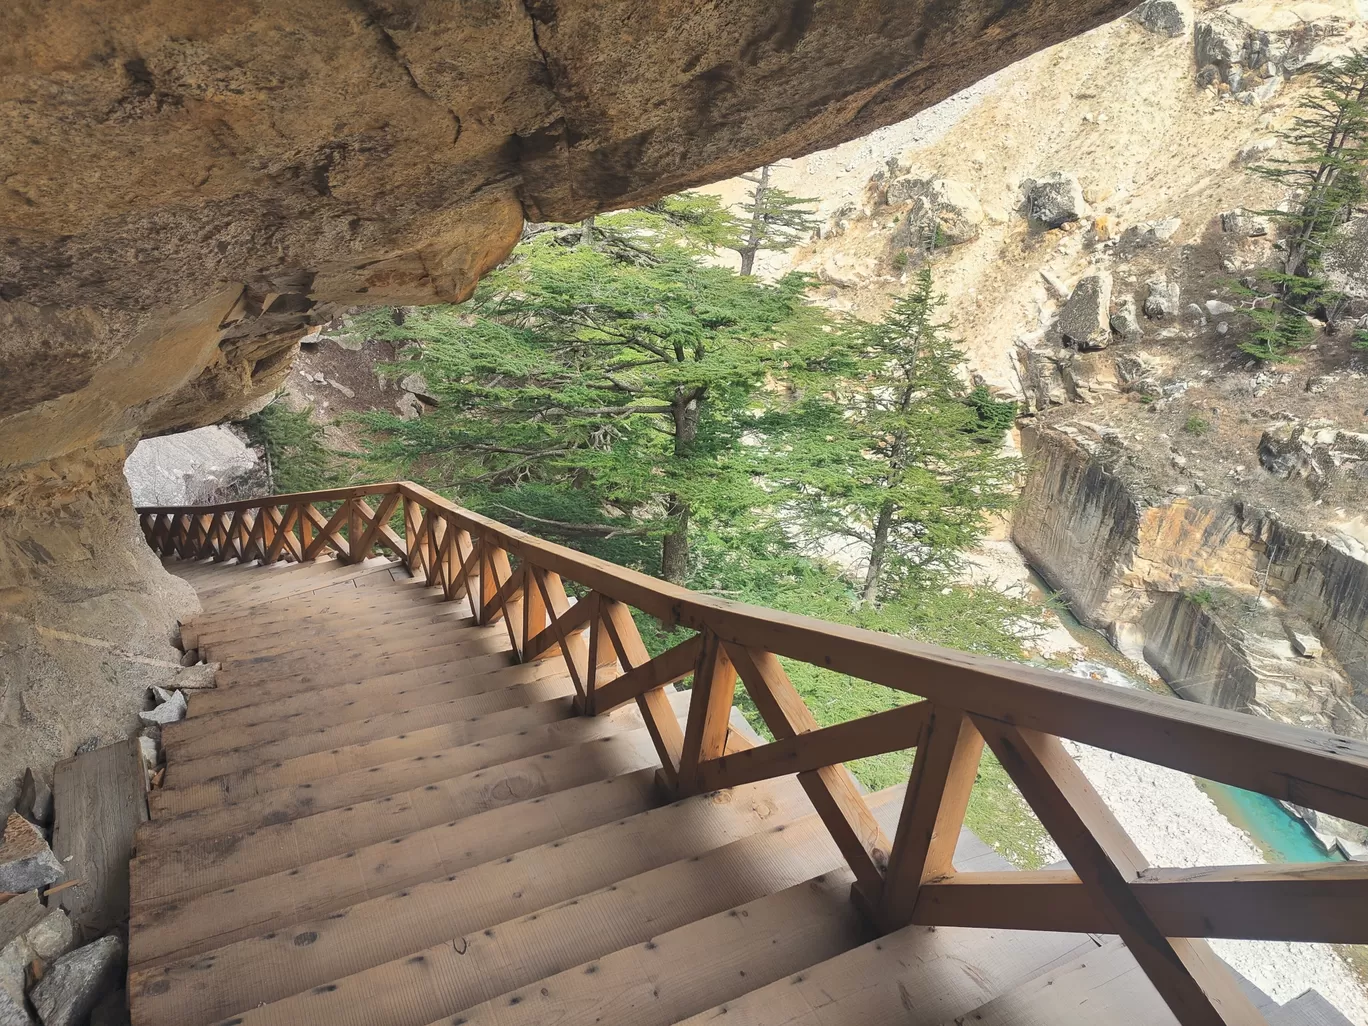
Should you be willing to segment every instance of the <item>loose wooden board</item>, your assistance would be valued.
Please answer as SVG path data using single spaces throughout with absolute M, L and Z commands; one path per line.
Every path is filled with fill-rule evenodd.
M 129 906 L 129 866 L 137 827 L 148 819 L 146 778 L 136 737 L 59 762 L 54 769 L 54 851 L 64 865 L 68 880 L 84 880 L 83 884 L 63 890 L 55 903 L 67 911 L 80 935 L 90 938 L 103 934 L 127 919 Z

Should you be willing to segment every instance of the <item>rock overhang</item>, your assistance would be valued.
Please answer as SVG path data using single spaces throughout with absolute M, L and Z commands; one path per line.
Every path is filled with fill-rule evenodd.
M 573 221 L 850 139 L 928 107 L 1000 67 L 1125 12 L 1117 0 L 962 0 L 950 3 L 880 0 L 644 4 L 622 0 L 295 0 L 287 5 L 238 0 L 191 6 L 174 0 L 116 0 L 96 7 L 62 0 L 9 7 L 0 36 L 0 315 L 3 319 L 0 468 L 220 420 L 280 383 L 301 332 L 350 306 L 458 301 L 516 244 L 524 218 Z

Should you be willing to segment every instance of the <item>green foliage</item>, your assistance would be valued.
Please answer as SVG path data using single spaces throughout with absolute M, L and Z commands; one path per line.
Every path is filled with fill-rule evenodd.
M 1210 425 L 1209 421 L 1199 415 L 1194 413 L 1188 417 L 1183 426 L 1183 431 L 1188 434 L 1200 437 L 1208 432 Z
M 270 491 L 279 494 L 323 489 L 338 486 L 343 476 L 339 458 L 322 443 L 322 427 L 311 419 L 311 409 L 292 411 L 282 402 L 282 395 L 277 395 L 271 402 L 239 423 L 246 433 L 251 444 L 262 449 L 270 478 Z
M 1001 431 L 1015 412 L 1014 404 L 996 402 L 985 390 L 970 392 L 956 372 L 964 357 L 947 324 L 936 319 L 945 299 L 934 291 L 930 268 L 921 268 L 909 293 L 900 298 L 883 321 L 844 333 L 840 340 L 843 362 L 835 363 L 822 391 L 808 394 L 787 417 L 786 463 L 770 472 L 788 488 L 788 500 L 812 538 L 845 537 L 869 552 L 863 600 L 937 587 L 959 566 L 959 553 L 983 534 L 989 513 L 1009 509 L 1017 462 L 1000 454 Z
M 770 184 L 770 165 L 759 169 L 756 177 L 741 176 L 753 184 L 748 200 L 741 204 L 742 215 L 737 222 L 738 229 L 735 242 L 725 244 L 740 254 L 742 275 L 752 274 L 755 255 L 763 251 L 783 251 L 796 246 L 820 228 L 820 221 L 809 207 L 819 201 L 815 198 L 800 198 Z
M 900 271 L 906 269 L 911 259 L 907 250 L 902 249 L 895 254 L 892 260 L 892 264 L 894 268 Z
M 423 343 L 422 370 L 440 402 L 434 413 L 409 423 L 383 413 L 368 416 L 372 427 L 389 433 L 376 458 L 417 467 L 427 481 L 458 489 L 461 501 L 479 508 L 497 502 L 499 518 L 565 538 L 651 536 L 661 544 L 663 573 L 677 582 L 685 573 L 689 521 L 740 520 L 765 499 L 753 476 L 758 453 L 741 443 L 769 376 L 821 359 L 822 315 L 804 304 L 806 280 L 794 274 L 771 286 L 697 259 L 688 234 L 698 222 L 713 231 L 710 202 L 694 198 L 682 216 L 675 207 L 597 218 L 596 228 L 624 237 L 647 257 L 639 260 L 611 250 L 568 244 L 550 231 L 520 245 L 514 260 L 486 280 L 468 308 L 419 311 L 397 327 L 378 318 L 366 327 L 385 337 Z M 550 495 L 575 491 L 572 511 L 542 512 Z
M 975 410 L 978 424 L 976 432 L 982 441 L 1000 444 L 1003 434 L 1012 427 L 1019 412 L 1018 404 L 1014 401 L 994 399 L 988 388 L 983 385 L 976 385 L 965 398 L 964 402 Z
M 1214 602 L 1214 592 L 1209 588 L 1204 588 L 1187 593 L 1187 598 L 1200 607 L 1208 607 Z
M 1323 258 L 1339 227 L 1368 196 L 1365 173 L 1368 168 L 1368 51 L 1355 51 L 1315 68 L 1316 89 L 1303 103 L 1289 126 L 1278 133 L 1288 155 L 1251 168 L 1252 173 L 1297 191 L 1300 200 L 1291 210 L 1269 210 L 1261 212 L 1282 225 L 1283 266 L 1258 272 L 1256 286 L 1236 290 L 1240 295 L 1274 298 L 1272 307 L 1256 307 L 1250 312 L 1256 328 L 1239 348 L 1264 361 L 1283 361 L 1309 341 L 1313 332 L 1307 318 L 1325 309 L 1331 317 L 1340 297 L 1322 276 Z

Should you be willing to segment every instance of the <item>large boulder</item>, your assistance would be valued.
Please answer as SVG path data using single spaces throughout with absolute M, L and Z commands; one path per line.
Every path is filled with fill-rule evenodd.
M 911 203 L 911 209 L 895 235 L 894 244 L 903 247 L 917 247 L 928 250 L 971 241 L 978 236 L 985 215 L 975 194 L 968 186 L 956 181 L 942 178 L 900 178 L 889 184 L 887 195 L 890 203 Z
M 123 468 L 135 505 L 184 505 L 228 501 L 262 493 L 266 482 L 260 456 L 236 433 L 225 425 L 214 425 L 185 432 L 142 440 L 129 454 Z
M 1186 0 L 1146 0 L 1131 12 L 1129 16 L 1151 32 L 1170 37 L 1184 36 L 1192 24 L 1192 8 Z
M 1176 317 L 1180 309 L 1180 289 L 1177 282 L 1164 278 L 1155 278 L 1147 283 L 1148 294 L 1143 307 L 1146 317 L 1159 320 Z
M 85 1021 L 107 991 L 115 986 L 122 970 L 124 954 L 123 946 L 118 936 L 107 936 L 57 959 L 48 967 L 43 977 L 31 991 L 31 999 L 45 1026 L 78 1026 Z
M 1134 298 L 1130 296 L 1125 296 L 1118 301 L 1116 311 L 1109 317 L 1109 323 L 1112 331 L 1128 341 L 1136 341 L 1142 337 L 1143 331 L 1138 318 Z
M 0 892 L 17 894 L 45 887 L 62 878 L 64 869 L 48 845 L 40 831 L 16 812 L 11 812 L 5 822 L 0 837 Z
M 1060 312 L 1058 324 L 1062 343 L 1076 350 L 1105 349 L 1110 341 L 1111 331 L 1109 311 L 1113 278 L 1108 272 L 1102 271 L 1081 278 Z
M 1269 85 L 1312 64 L 1348 51 L 1347 33 L 1360 16 L 1348 5 L 1338 8 L 1332 4 L 1305 3 L 1277 4 L 1246 2 L 1215 9 L 1197 21 L 1194 30 L 1194 52 L 1200 83 L 1225 83 L 1234 94 L 1251 93 L 1261 101 L 1276 91 L 1277 85 Z
M 1086 202 L 1081 185 L 1074 175 L 1056 171 L 1047 174 L 1038 179 L 1027 179 L 1021 184 L 1025 195 L 1027 215 L 1031 221 L 1049 228 L 1057 228 L 1067 223 L 1080 220 L 1090 214 L 1090 208 Z

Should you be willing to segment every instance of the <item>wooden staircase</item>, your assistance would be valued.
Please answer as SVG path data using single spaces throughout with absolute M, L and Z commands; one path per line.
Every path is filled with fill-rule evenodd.
M 711 625 L 652 659 L 641 646 L 624 602 L 693 626 L 688 593 L 572 553 L 492 526 L 408 485 L 388 486 L 378 510 L 347 496 L 330 516 L 299 496 L 188 514 L 145 511 L 147 537 L 200 595 L 204 613 L 183 628 L 183 642 L 217 665 L 215 688 L 190 697 L 188 719 L 163 729 L 167 769 L 132 860 L 129 989 L 134 1026 L 435 1026 L 439 1024 L 798 1024 L 1103 1023 L 1318 1023 L 1334 1012 L 1315 993 L 1279 1008 L 1225 968 L 1195 935 L 1364 939 L 1362 867 L 1242 867 L 1141 871 L 1118 891 L 1098 865 L 1123 865 L 1132 848 L 1051 737 L 920 703 L 820 730 L 764 645 L 881 680 L 906 643 L 769 613 L 795 639 L 758 634 L 755 648 L 720 642 Z M 1011 675 L 1075 734 L 1125 750 L 1147 744 L 1180 769 L 1213 764 L 1210 749 L 1173 747 L 1188 732 L 1226 748 L 1234 783 L 1277 770 L 1302 789 L 1339 785 L 1331 806 L 1354 809 L 1368 789 L 1368 760 L 1355 742 L 1303 732 L 1147 696 L 1124 696 L 1017 667 Z M 983 731 L 1077 868 L 1019 874 L 961 826 Z M 849 758 L 917 746 L 910 785 L 861 796 L 840 764 Z M 738 674 L 779 739 L 767 744 L 748 732 L 730 705 Z M 1005 672 L 1006 664 L 947 655 L 961 688 Z M 559 583 L 572 558 L 592 589 L 569 603 Z M 763 612 L 697 598 L 709 616 L 746 616 L 753 631 Z M 402 488 L 415 490 L 402 539 L 388 525 Z M 1182 1005 L 1184 982 L 1200 981 L 1209 1005 Z M 1152 956 L 1163 949 L 1186 961 L 1166 968 Z M 377 543 L 404 558 L 371 557 Z M 865 663 L 841 653 L 858 642 Z M 971 710 L 985 698 L 958 691 Z
M 874 939 L 848 897 L 853 878 L 801 787 L 789 776 L 672 802 L 657 788 L 655 750 L 633 705 L 593 719 L 574 715 L 571 677 L 553 661 L 514 665 L 506 636 L 433 603 L 441 595 L 386 559 L 355 567 L 332 561 L 247 574 L 219 563 L 171 565 L 199 590 L 206 614 L 195 623 L 201 653 L 221 665 L 219 689 L 192 696 L 187 720 L 164 728 L 167 770 L 133 860 L 130 987 L 137 1026 L 474 1023 L 487 1022 L 672 1023 L 804 972 Z M 934 1023 L 1098 946 L 1089 935 L 985 934 L 914 927 L 869 949 L 880 963 L 968 962 L 992 976 L 948 971 L 923 1021 Z M 966 831 L 956 854 L 967 867 L 1010 868 Z M 903 787 L 870 796 L 869 805 L 887 830 L 895 829 Z M 670 699 L 684 717 L 687 692 Z

